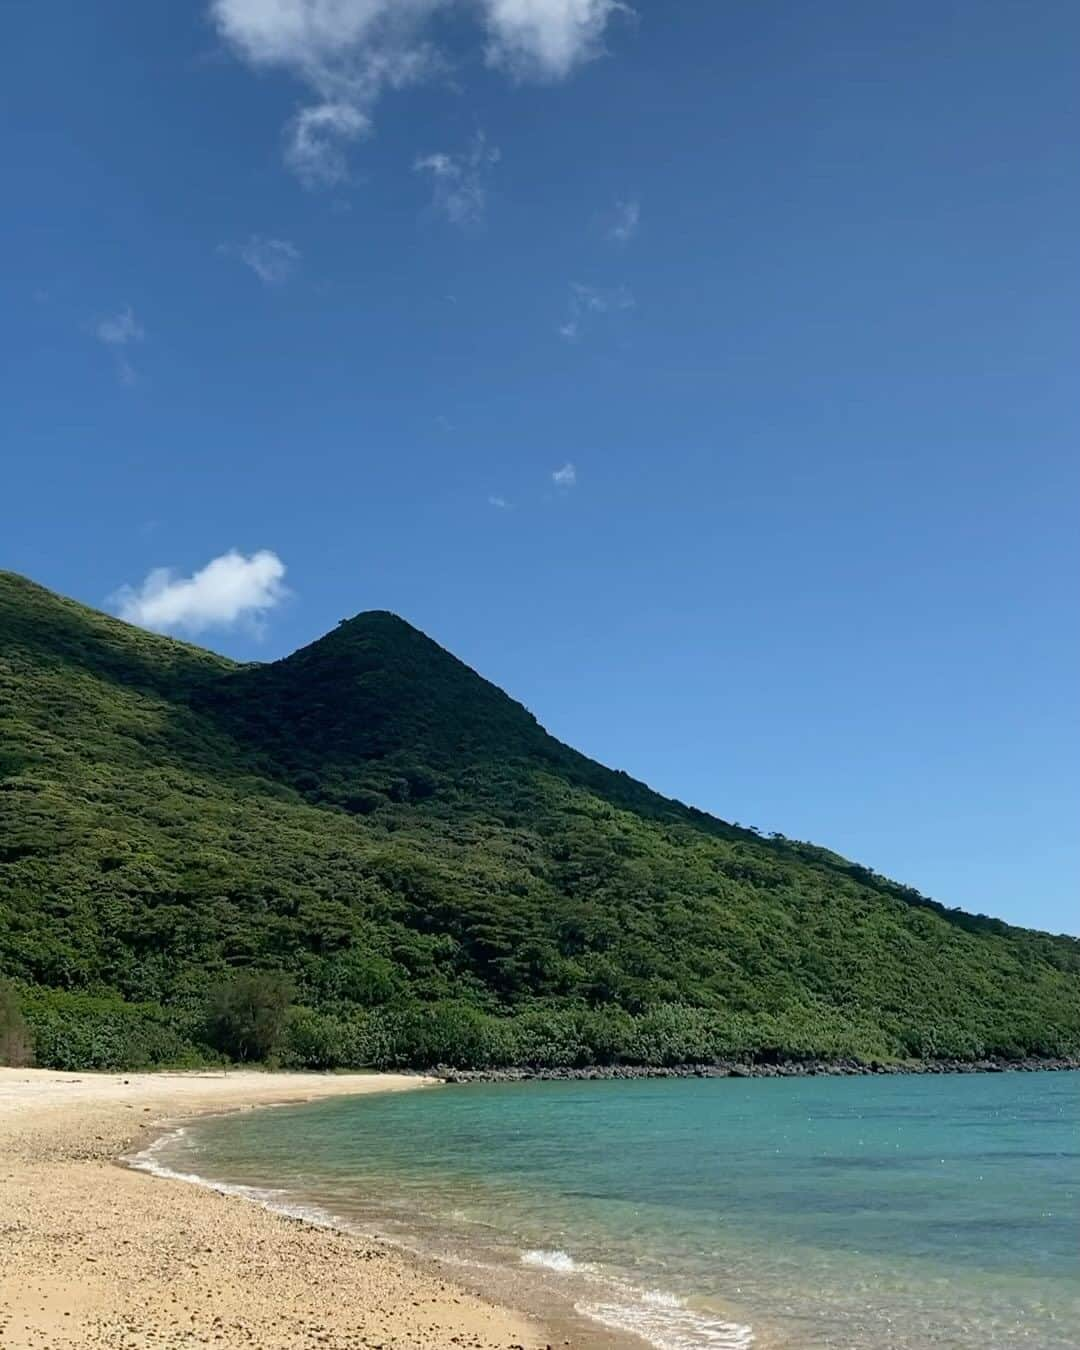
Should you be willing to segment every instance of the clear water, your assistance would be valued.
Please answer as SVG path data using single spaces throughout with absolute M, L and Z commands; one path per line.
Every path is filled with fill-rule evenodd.
M 672 1350 L 719 1347 L 999 1350 L 1076 1350 L 1080 1343 L 1080 1075 L 1071 1072 L 947 1077 L 821 1078 L 805 1080 L 658 1080 L 471 1086 L 335 1101 L 200 1122 L 161 1141 L 148 1165 L 250 1188 L 255 1196 L 297 1212 L 349 1224 L 493 1270 L 530 1272 L 562 1288 L 583 1314 Z

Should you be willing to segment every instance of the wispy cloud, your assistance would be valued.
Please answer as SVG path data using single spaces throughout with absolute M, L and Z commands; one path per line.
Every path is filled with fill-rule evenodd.
M 629 7 L 618 0 L 482 0 L 488 34 L 485 54 L 489 64 L 505 68 L 519 79 L 557 80 L 565 77 L 580 65 L 600 55 L 603 50 L 603 34 L 609 19 L 618 11 L 629 12 Z
M 109 598 L 122 619 L 156 631 L 197 633 L 212 627 L 225 628 L 245 624 L 259 632 L 263 616 L 289 595 L 283 583 L 286 567 L 275 553 L 264 549 L 247 557 L 231 549 L 188 577 L 179 577 L 168 567 L 154 568 L 138 587 L 124 586 Z
M 616 0 L 209 0 L 209 15 L 226 45 L 254 69 L 284 69 L 303 84 L 311 99 L 292 119 L 285 131 L 285 161 L 307 186 L 338 183 L 348 176 L 348 147 L 371 131 L 374 109 L 384 91 L 405 88 L 445 71 L 448 65 L 428 35 L 428 26 L 438 13 L 458 11 L 479 19 L 486 60 L 518 79 L 556 81 L 602 52 L 604 30 L 613 14 L 628 7 Z
M 137 375 L 124 349 L 131 344 L 142 342 L 145 338 L 145 330 L 129 306 L 117 314 L 100 319 L 94 327 L 94 334 L 98 340 L 113 351 L 118 376 L 122 383 L 130 385 L 135 383 Z
M 567 461 L 563 466 L 552 472 L 551 478 L 556 487 L 564 491 L 572 489 L 577 483 L 577 471 L 575 465 Z
M 118 314 L 100 319 L 96 327 L 96 334 L 100 341 L 110 346 L 122 346 L 131 342 L 143 341 L 146 333 L 129 306 Z
M 499 148 L 488 145 L 483 132 L 477 132 L 466 151 L 458 156 L 440 152 L 418 157 L 414 163 L 414 171 L 430 175 L 433 185 L 433 207 L 454 224 L 463 228 L 474 228 L 482 223 L 488 196 L 487 179 L 491 168 L 501 158 Z
M 248 267 L 265 284 L 273 286 L 282 284 L 294 273 L 301 259 L 300 251 L 293 243 L 287 240 L 265 237 L 253 234 L 242 244 L 221 244 L 218 251 L 224 255 L 236 258 Z
M 228 46 L 255 69 L 277 68 L 289 72 L 305 86 L 313 100 L 299 110 L 285 129 L 285 162 L 307 186 L 335 184 L 348 177 L 347 147 L 370 131 L 372 111 L 384 89 L 400 88 L 426 76 L 433 65 L 433 53 L 420 31 L 442 0 L 210 0 L 210 16 Z
M 558 328 L 559 334 L 568 342 L 577 342 L 593 317 L 608 315 L 631 309 L 636 305 L 633 295 L 626 286 L 605 289 L 571 282 L 567 318 Z
M 608 237 L 618 242 L 623 243 L 627 242 L 637 234 L 640 222 L 640 203 L 636 200 L 621 200 L 616 203 L 613 220 L 608 230 Z
M 285 162 L 306 187 L 331 186 L 348 179 L 347 145 L 369 134 L 371 123 L 367 113 L 347 102 L 327 102 L 300 109 L 288 125 L 284 153 Z
M 511 508 L 511 503 L 506 499 L 499 495 L 489 495 L 488 499 L 488 504 L 494 508 L 501 510 L 507 510 Z

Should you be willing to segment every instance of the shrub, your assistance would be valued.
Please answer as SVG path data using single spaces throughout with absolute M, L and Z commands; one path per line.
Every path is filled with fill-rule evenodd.
M 683 1063 L 706 1062 L 731 1049 L 730 1039 L 722 1036 L 718 1024 L 721 1020 L 709 1011 L 675 1004 L 664 1004 L 652 1009 L 636 1020 L 634 1043 L 634 1058 L 640 1063 L 669 1066 Z
M 490 1016 L 465 1003 L 447 1002 L 428 1005 L 415 1005 L 399 1011 L 374 1011 L 363 1024 L 363 1053 L 366 1062 L 381 1068 L 408 1067 L 424 1068 L 438 1065 L 450 1065 L 460 1068 L 503 1067 L 516 1061 L 511 1019 Z
M 14 988 L 5 982 L 0 982 L 0 1065 L 22 1067 L 33 1063 L 32 1041 L 29 1028 L 24 1017 Z
M 283 1066 L 296 1069 L 323 1070 L 360 1066 L 363 1062 L 364 1049 L 357 1025 L 336 1017 L 318 1013 L 308 1008 L 298 1007 L 290 1010 L 280 1048 L 280 1058 Z
M 539 1009 L 527 1012 L 514 1019 L 515 1058 L 521 1063 L 536 1068 L 549 1068 L 579 1066 L 589 1063 L 592 1058 L 590 1045 L 582 1024 L 582 1010 Z
M 210 1045 L 233 1059 L 242 1062 L 266 1059 L 278 1046 L 287 1023 L 293 992 L 292 980 L 281 971 L 242 972 L 211 990 L 206 1007 L 205 1032 Z
M 76 992 L 30 989 L 23 999 L 24 1014 L 32 1034 L 35 1059 L 40 1066 L 66 1070 L 190 1067 L 205 1062 L 205 1054 L 177 1027 L 175 1010 L 168 1011 L 156 1004 L 128 1004 L 119 999 Z
M 350 948 L 323 963 L 318 980 L 318 990 L 323 1000 L 372 1007 L 391 1002 L 401 991 L 404 972 L 392 962 L 381 956 Z

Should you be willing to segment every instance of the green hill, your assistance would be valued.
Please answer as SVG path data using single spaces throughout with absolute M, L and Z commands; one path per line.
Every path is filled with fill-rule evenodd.
M 402 620 L 384 612 L 363 613 L 284 661 L 248 666 L 127 625 L 0 572 L 0 975 L 10 980 L 34 1035 L 39 1062 L 79 1066 L 182 1060 L 204 1054 L 206 992 L 236 969 L 288 971 L 297 999 L 280 1052 L 291 1063 L 668 1063 L 742 1054 L 763 1057 L 958 1057 L 1074 1054 L 1080 1051 L 1080 943 L 944 908 L 826 850 L 778 837 L 764 838 L 662 797 L 555 741 L 526 710 Z

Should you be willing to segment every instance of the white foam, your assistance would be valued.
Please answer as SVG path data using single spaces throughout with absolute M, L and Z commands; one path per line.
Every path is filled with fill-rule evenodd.
M 622 1298 L 576 1304 L 576 1311 L 616 1330 L 628 1331 L 660 1350 L 749 1350 L 755 1340 L 751 1328 L 691 1310 L 680 1300 L 661 1291 L 645 1291 L 638 1299 Z
M 683 1302 L 674 1295 L 662 1290 L 648 1290 L 643 1293 L 642 1298 L 645 1303 L 666 1308 L 681 1308 L 685 1306 Z
M 522 1263 L 530 1266 L 541 1267 L 565 1274 L 580 1274 L 593 1272 L 597 1268 L 587 1263 L 580 1263 L 563 1250 L 532 1249 L 523 1252 L 521 1258 Z
M 681 1299 L 666 1291 L 641 1289 L 606 1277 L 598 1266 L 577 1260 L 564 1250 L 530 1249 L 520 1255 L 523 1264 L 578 1278 L 596 1286 L 596 1300 L 584 1300 L 575 1305 L 575 1311 L 613 1329 L 630 1332 L 659 1350 L 749 1350 L 755 1340 L 751 1328 L 690 1310 Z M 325 1228 L 355 1230 L 341 1218 L 320 1207 L 286 1200 L 287 1191 L 214 1180 L 168 1166 L 159 1155 L 185 1137 L 185 1128 L 178 1127 L 161 1135 L 143 1150 L 124 1159 L 128 1166 L 163 1178 L 183 1181 L 223 1194 L 247 1200 L 279 1214 Z M 455 1264 L 481 1267 L 483 1263 L 444 1256 Z M 393 1244 L 412 1250 L 406 1243 L 390 1239 Z M 368 1234 L 386 1242 L 386 1235 Z
M 576 1312 L 617 1330 L 628 1331 L 660 1350 L 749 1350 L 754 1340 L 752 1328 L 690 1309 L 682 1299 L 667 1291 L 642 1289 L 606 1276 L 598 1266 L 579 1261 L 563 1250 L 532 1249 L 522 1253 L 521 1259 L 524 1264 L 579 1278 L 596 1287 L 596 1296 L 575 1304 Z

